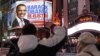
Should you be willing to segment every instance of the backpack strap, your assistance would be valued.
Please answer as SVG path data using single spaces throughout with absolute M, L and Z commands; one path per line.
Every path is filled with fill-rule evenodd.
M 91 55 L 92 56 L 94 56 L 94 54 L 90 53 L 92 52 L 86 51 L 84 52 L 87 53 Z

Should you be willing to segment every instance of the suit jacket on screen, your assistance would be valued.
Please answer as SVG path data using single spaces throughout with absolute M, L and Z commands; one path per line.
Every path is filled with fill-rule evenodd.
M 15 19 L 12 24 L 12 28 L 13 27 L 19 26 L 19 24 L 17 20 L 18 19 Z M 25 24 L 25 25 L 30 23 L 27 19 L 23 19 L 23 20 Z

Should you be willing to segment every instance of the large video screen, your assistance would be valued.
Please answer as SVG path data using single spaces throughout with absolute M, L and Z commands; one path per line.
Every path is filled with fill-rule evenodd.
M 23 4 L 25 5 L 27 9 L 26 10 L 26 16 L 25 14 L 24 19 L 30 20 L 28 21 L 33 24 L 37 27 L 44 27 L 44 20 L 46 24 L 46 22 L 51 22 L 52 18 L 52 2 L 50 1 L 44 1 L 46 2 L 42 1 L 16 1 L 16 3 L 12 4 L 11 9 L 8 13 L 8 27 L 11 28 L 12 28 L 12 25 L 13 21 L 17 18 L 15 17 L 19 18 L 17 16 L 16 7 L 18 6 L 16 5 Z M 21 16 L 23 16 L 22 14 Z M 18 20 L 20 19 L 18 19 L 16 19 Z

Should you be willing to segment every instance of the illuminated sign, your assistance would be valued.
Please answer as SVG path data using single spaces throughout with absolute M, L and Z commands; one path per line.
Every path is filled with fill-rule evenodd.
M 68 35 L 71 35 L 77 32 L 84 30 L 93 30 L 100 31 L 100 23 L 92 22 L 84 22 L 86 23 L 81 23 L 77 25 L 73 26 L 73 27 L 68 29 Z
M 45 1 L 45 4 L 44 1 L 18 1 L 15 3 L 15 7 L 19 4 L 25 4 L 27 7 L 27 13 L 25 17 L 27 19 L 32 23 L 35 25 L 37 26 L 35 27 L 43 27 L 44 25 L 44 19 L 45 17 L 45 22 L 51 22 L 52 20 L 52 2 L 48 1 Z
M 93 15 L 89 14 L 91 15 L 86 15 L 80 16 L 77 20 L 76 18 L 76 22 L 86 22 L 93 21 L 97 21 L 98 17 L 95 15 Z
M 46 21 L 47 20 L 51 20 L 52 16 L 52 3 L 49 1 L 45 1 L 45 6 L 43 1 L 32 1 L 34 2 L 30 1 L 32 2 L 28 2 L 24 3 L 27 5 L 27 11 L 28 9 L 27 13 L 27 17 L 30 19 L 35 20 L 43 20 L 44 18 L 44 14 L 45 16 Z
M 36 19 L 40 19 L 44 18 L 44 14 L 45 14 L 45 18 L 48 18 L 48 6 L 44 5 L 29 5 L 27 6 L 28 10 L 28 17 L 32 19 L 33 18 L 34 19 L 38 18 Z M 44 9 L 44 7 L 45 7 L 45 8 Z
M 83 17 L 85 18 L 80 18 L 79 20 L 80 22 L 91 21 L 93 20 L 92 17 Z

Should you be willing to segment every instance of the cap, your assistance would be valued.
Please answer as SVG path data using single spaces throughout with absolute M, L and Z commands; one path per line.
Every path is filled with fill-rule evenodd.
M 78 41 L 81 42 L 88 44 L 95 44 L 96 42 L 95 37 L 92 33 L 88 32 L 84 32 L 78 37 Z

